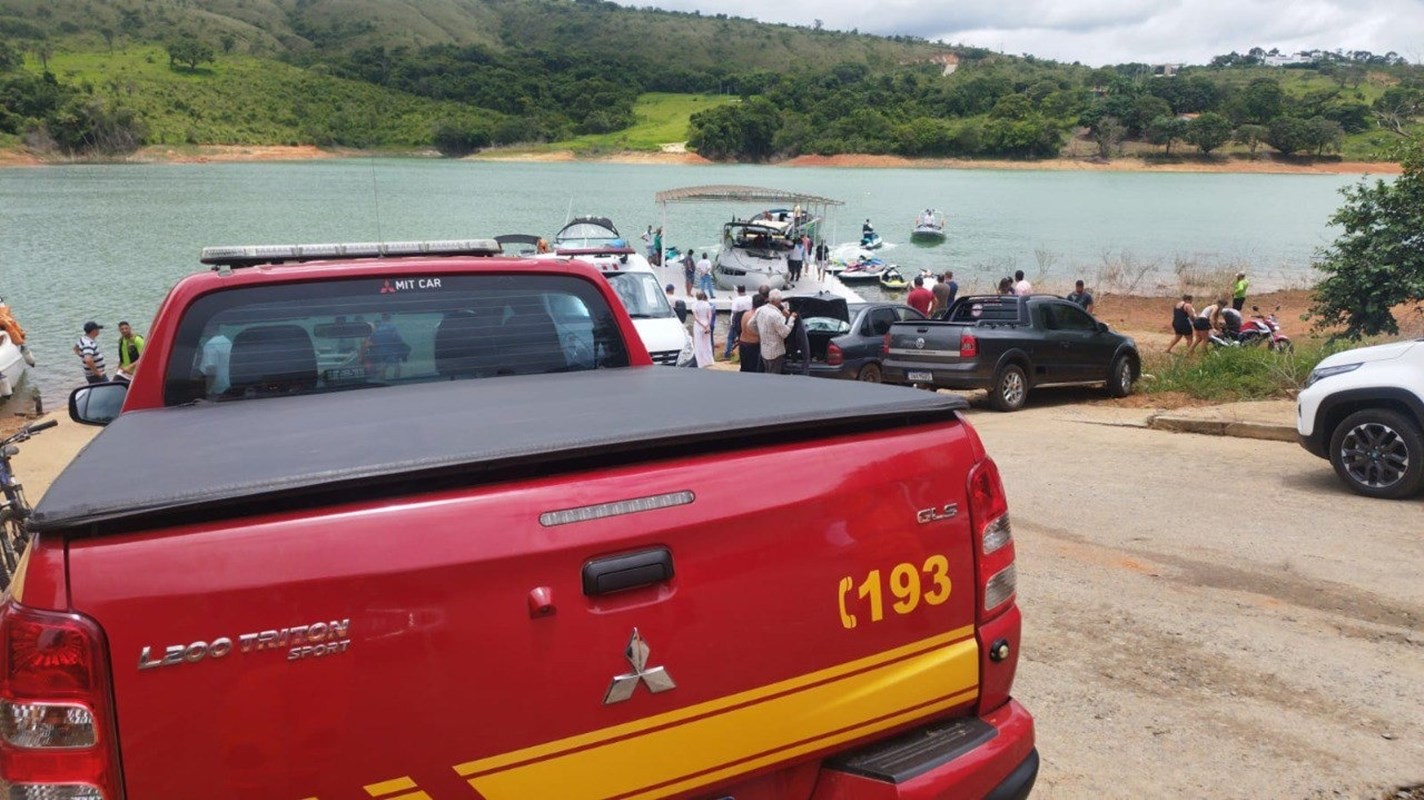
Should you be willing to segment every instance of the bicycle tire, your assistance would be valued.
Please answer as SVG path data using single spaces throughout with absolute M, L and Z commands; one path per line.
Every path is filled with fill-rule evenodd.
M 0 591 L 8 589 L 20 556 L 15 552 L 11 539 L 11 524 L 14 519 L 13 509 L 7 503 L 4 508 L 0 510 Z

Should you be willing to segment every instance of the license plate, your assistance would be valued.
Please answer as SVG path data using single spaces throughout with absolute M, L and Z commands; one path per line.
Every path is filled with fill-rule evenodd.
M 926 371 L 908 371 L 908 380 L 918 382 L 928 382 L 933 380 L 933 373 Z

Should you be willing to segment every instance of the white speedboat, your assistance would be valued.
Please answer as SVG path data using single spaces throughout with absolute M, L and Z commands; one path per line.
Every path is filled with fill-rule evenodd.
M 573 249 L 586 250 L 606 248 L 623 248 L 629 246 L 609 218 L 593 216 L 579 216 L 573 218 L 556 233 L 554 239 L 554 249 Z
M 4 301 L 0 298 L 0 399 L 8 398 L 12 395 L 14 386 L 18 384 L 26 366 L 33 366 L 35 361 L 24 341 L 24 332 L 10 312 Z
M 713 266 L 714 281 L 721 289 L 734 290 L 739 286 L 745 287 L 748 292 L 756 292 L 763 284 L 778 289 L 786 287 L 788 278 L 788 256 L 792 244 L 786 237 L 783 227 L 768 224 L 764 221 L 734 221 L 723 225 L 723 240 Z
M 911 235 L 911 240 L 916 243 L 929 244 L 937 244 L 945 241 L 946 235 L 944 230 L 945 226 L 944 216 L 933 209 L 927 209 L 917 217 L 916 223 Z

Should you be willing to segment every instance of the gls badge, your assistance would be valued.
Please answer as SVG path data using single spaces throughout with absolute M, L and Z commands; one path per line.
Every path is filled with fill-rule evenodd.
M 650 649 L 641 637 L 638 630 L 634 628 L 625 652 L 625 656 L 632 667 L 632 672 L 614 677 L 606 693 L 604 700 L 605 705 L 626 701 L 631 697 L 640 682 L 645 683 L 651 692 L 658 693 L 676 688 L 675 683 L 664 667 L 646 667 Z
M 937 521 L 950 519 L 956 517 L 958 512 L 957 503 L 950 503 L 943 506 L 942 509 L 936 508 L 923 509 L 918 511 L 916 516 L 918 524 L 924 524 Z

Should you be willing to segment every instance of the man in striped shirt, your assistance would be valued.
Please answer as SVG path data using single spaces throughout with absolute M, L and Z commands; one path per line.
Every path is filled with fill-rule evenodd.
M 79 338 L 74 347 L 74 352 L 80 357 L 85 373 L 86 380 L 90 383 L 99 383 L 107 381 L 103 356 L 99 349 L 98 336 L 102 326 L 92 320 L 84 324 L 84 335 Z

